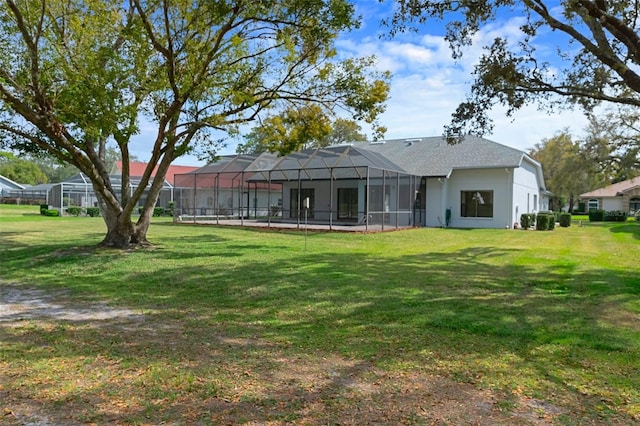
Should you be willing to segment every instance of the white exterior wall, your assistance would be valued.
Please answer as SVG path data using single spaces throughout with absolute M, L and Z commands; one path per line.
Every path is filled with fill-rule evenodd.
M 426 226 L 435 227 L 444 226 L 446 222 L 446 209 L 451 209 L 450 227 L 463 228 L 503 228 L 512 226 L 512 169 L 480 169 L 454 170 L 449 178 L 433 178 L 427 179 L 426 211 Z M 493 191 L 493 218 L 477 218 L 461 217 L 461 191 L 479 191 Z
M 494 169 L 455 170 L 451 175 L 448 187 L 448 200 L 452 213 L 450 226 L 460 228 L 500 228 L 511 227 L 512 187 L 511 183 L 512 175 L 511 169 Z M 477 218 L 461 217 L 461 191 L 473 191 L 476 190 L 493 190 L 493 218 Z
M 524 159 L 521 166 L 513 170 L 513 222 L 520 222 L 520 216 L 524 213 L 536 213 L 544 210 L 548 210 L 548 199 L 540 194 L 540 189 L 541 183 L 538 176 L 536 167 Z
M 430 227 L 441 227 L 445 225 L 445 219 L 444 214 L 445 208 L 443 205 L 443 188 L 446 178 L 428 178 L 426 181 L 426 204 L 425 202 L 426 211 L 425 226 Z

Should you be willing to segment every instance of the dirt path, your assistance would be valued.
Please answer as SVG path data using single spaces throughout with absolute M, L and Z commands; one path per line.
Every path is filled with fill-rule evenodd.
M 293 359 L 273 351 L 270 370 L 242 373 L 251 376 L 251 392 L 268 395 L 272 405 L 265 407 L 240 398 L 211 398 L 205 401 L 184 401 L 184 405 L 173 408 L 178 412 L 174 421 L 165 424 L 192 424 L 187 412 L 201 413 L 206 410 L 208 417 L 206 424 L 274 425 L 295 424 L 388 425 L 405 424 L 508 425 L 549 425 L 561 410 L 542 401 L 521 398 L 513 409 L 501 410 L 498 396 L 487 390 L 480 390 L 469 384 L 455 382 L 448 378 L 429 375 L 421 372 L 389 373 L 368 363 L 330 356 L 320 362 L 312 358 L 300 357 Z M 16 285 L 0 283 L 0 329 L 25 327 L 36 322 L 99 322 L 102 327 L 111 321 L 123 335 L 134 333 L 132 325 L 140 324 L 143 331 L 148 326 L 143 315 L 127 309 L 113 308 L 104 303 L 92 303 L 81 306 L 71 300 L 65 291 L 48 291 Z M 79 418 L 65 415 L 65 407 L 54 408 L 39 401 L 11 395 L 8 390 L 10 377 L 0 374 L 0 425 L 50 426 L 84 424 Z M 268 419 L 284 418 L 293 405 L 297 407 L 294 421 Z M 194 415 L 193 424 L 202 423 L 199 416 Z M 116 413 L 113 418 L 115 423 L 121 423 Z M 257 342 L 244 342 L 249 346 Z

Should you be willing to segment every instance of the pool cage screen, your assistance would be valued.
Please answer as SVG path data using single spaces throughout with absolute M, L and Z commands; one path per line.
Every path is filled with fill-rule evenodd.
M 303 223 L 326 225 L 331 229 L 335 226 L 361 226 L 365 229 L 378 229 L 407 227 L 419 225 L 419 207 L 420 177 L 400 171 L 366 165 L 358 165 L 353 161 L 348 165 L 324 160 L 314 166 L 308 157 L 303 161 L 291 161 L 291 156 L 287 156 L 262 170 L 250 170 L 246 169 L 215 171 L 214 167 L 174 177 L 175 221 L 202 223 L 221 223 L 253 221 L 294 224 L 299 227 Z M 313 156 L 316 160 L 322 155 L 317 153 Z

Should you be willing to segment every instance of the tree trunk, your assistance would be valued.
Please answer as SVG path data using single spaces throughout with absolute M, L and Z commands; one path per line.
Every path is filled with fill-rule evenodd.
M 130 215 L 126 215 L 121 212 L 113 212 L 108 209 L 102 209 L 107 231 L 106 236 L 100 244 L 101 247 L 107 247 L 123 249 L 139 246 L 151 245 L 147 239 L 147 232 L 149 227 L 150 221 L 147 217 L 147 215 L 143 215 L 135 225 L 132 221 Z

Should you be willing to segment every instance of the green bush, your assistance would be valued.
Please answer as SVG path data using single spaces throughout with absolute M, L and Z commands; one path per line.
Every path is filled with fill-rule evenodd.
M 605 211 L 600 209 L 596 210 L 593 210 L 589 211 L 589 221 L 592 222 L 596 222 L 603 221 L 605 216 Z
M 161 216 L 165 214 L 165 209 L 162 207 L 155 207 L 153 211 L 153 217 L 157 217 Z
M 48 212 L 49 206 L 46 204 L 41 204 L 40 207 L 40 214 L 42 215 L 46 215 L 47 210 Z
M 547 230 L 550 217 L 549 215 L 543 214 L 542 213 L 537 215 L 536 224 L 536 230 Z
M 100 215 L 100 209 L 97 207 L 87 207 L 86 210 L 86 214 L 91 217 L 96 217 Z
M 551 230 L 555 229 L 555 225 L 556 217 L 554 212 L 547 211 L 545 212 L 541 212 L 537 214 L 536 220 L 536 224 L 535 226 L 536 230 Z
M 67 208 L 67 213 L 74 216 L 79 216 L 82 212 L 82 208 L 75 206 L 71 206 Z
M 626 221 L 627 217 L 627 212 L 625 211 L 616 210 L 614 211 L 607 211 L 604 216 L 604 221 L 613 221 L 622 222 Z
M 535 213 L 525 213 L 521 215 L 520 220 L 520 224 L 523 229 L 528 229 L 531 227 L 535 226 L 536 218 L 536 217 Z
M 559 216 L 559 223 L 561 227 L 569 227 L 571 224 L 571 219 L 572 215 L 571 214 L 566 212 L 562 212 Z
M 59 211 L 54 209 L 50 209 L 46 210 L 45 216 L 54 217 L 58 217 L 59 215 Z
M 548 218 L 546 222 L 546 230 L 551 230 L 555 229 L 555 223 L 558 219 L 558 215 L 557 217 L 558 212 L 548 211 L 542 211 L 538 213 L 538 218 L 541 216 L 545 216 Z

